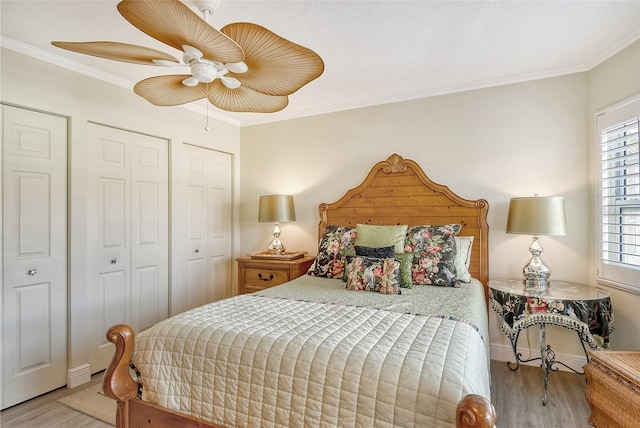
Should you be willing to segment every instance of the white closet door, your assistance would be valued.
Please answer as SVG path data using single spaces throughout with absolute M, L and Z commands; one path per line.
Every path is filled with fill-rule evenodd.
M 8 106 L 3 106 L 3 242 L 2 409 L 66 384 L 67 312 L 67 183 L 67 119 Z
M 231 296 L 231 242 L 232 230 L 231 159 L 232 155 L 209 150 L 207 182 L 208 203 L 207 214 L 208 222 L 207 245 L 207 252 L 209 271 L 209 275 L 212 280 L 210 299 L 206 302 L 219 300 Z
M 186 209 L 187 233 L 183 255 L 185 282 L 180 301 L 173 306 L 179 312 L 230 296 L 231 291 L 231 237 L 232 233 L 231 214 L 231 155 L 194 146 L 184 145 L 184 172 L 186 176 Z
M 131 181 L 131 325 L 135 331 L 141 331 L 168 317 L 168 160 L 167 141 L 138 134 L 131 134 L 131 152 L 132 158 Z
M 89 161 L 88 222 L 88 287 L 90 346 L 89 360 L 92 372 L 104 369 L 112 359 L 114 347 L 105 338 L 106 331 L 115 324 L 124 323 L 130 324 L 137 331 L 165 318 L 168 312 L 168 236 L 167 232 L 168 212 L 168 153 L 167 141 L 95 124 L 89 124 Z

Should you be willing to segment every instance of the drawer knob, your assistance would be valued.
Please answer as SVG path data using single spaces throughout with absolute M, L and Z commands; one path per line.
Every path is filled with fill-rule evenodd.
M 268 278 L 263 277 L 261 273 L 258 273 L 258 278 L 263 281 L 270 281 L 274 278 L 273 274 L 270 274 Z

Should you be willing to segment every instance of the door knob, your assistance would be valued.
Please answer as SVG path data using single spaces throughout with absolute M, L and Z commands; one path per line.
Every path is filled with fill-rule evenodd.
M 37 273 L 37 269 L 30 269 L 27 271 L 27 275 L 31 276 L 35 276 Z
M 111 264 L 116 264 L 117 262 L 117 258 L 115 258 L 111 260 L 110 263 Z
M 199 253 L 200 250 L 199 249 L 195 249 L 195 253 Z

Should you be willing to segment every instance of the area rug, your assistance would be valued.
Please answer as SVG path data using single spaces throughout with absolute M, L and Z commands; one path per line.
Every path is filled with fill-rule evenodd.
M 112 425 L 115 426 L 116 404 L 117 402 L 105 396 L 102 392 L 102 383 L 87 387 L 75 393 L 59 399 L 58 402 L 75 410 Z

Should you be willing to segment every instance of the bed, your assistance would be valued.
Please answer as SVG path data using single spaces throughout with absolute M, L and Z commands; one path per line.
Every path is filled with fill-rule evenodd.
M 116 345 L 115 355 L 103 378 L 103 391 L 118 402 L 117 427 L 324 426 L 418 426 L 493 427 L 496 413 L 491 403 L 487 322 L 488 243 L 487 200 L 464 200 L 446 187 L 430 180 L 416 162 L 394 154 L 374 166 L 363 182 L 334 203 L 319 204 L 319 254 L 308 275 L 254 294 L 237 296 L 186 311 L 135 336 L 130 326 L 116 325 L 107 332 L 107 339 Z M 339 250 L 328 239 L 338 235 Z M 459 280 L 464 269 L 472 279 Z M 468 243 L 461 258 L 461 240 Z M 400 255 L 409 252 L 407 265 Z M 378 257 L 379 250 L 393 255 Z M 376 276 L 366 277 L 377 268 Z

